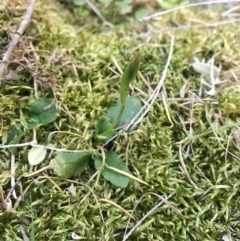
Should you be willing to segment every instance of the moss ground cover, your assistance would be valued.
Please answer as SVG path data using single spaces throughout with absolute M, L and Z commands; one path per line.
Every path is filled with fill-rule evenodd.
M 97 156 L 100 147 L 94 140 L 96 122 L 119 97 L 121 73 L 129 62 L 130 57 L 136 48 L 140 48 L 142 57 L 138 75 L 131 85 L 130 95 L 137 96 L 144 104 L 159 82 L 169 54 L 171 37 L 175 36 L 172 56 L 163 87 L 152 107 L 135 130 L 129 133 L 123 132 L 106 148 L 113 150 L 125 161 L 132 175 L 148 184 L 144 185 L 130 178 L 130 184 L 125 188 L 117 188 L 103 178 L 95 169 L 93 159 L 79 177 L 67 179 L 60 178 L 50 169 L 31 177 L 22 176 L 48 165 L 52 157 L 47 156 L 44 161 L 32 168 L 27 161 L 30 148 L 26 146 L 17 148 L 15 154 L 15 171 L 17 200 L 11 195 L 8 200 L 8 193 L 12 193 L 10 169 L 11 152 L 6 148 L 0 148 L 0 240 L 23 240 L 22 226 L 28 237 L 33 225 L 35 240 L 74 240 L 74 233 L 88 240 L 124 240 L 124 233 L 129 231 L 144 215 L 160 201 L 159 195 L 166 197 L 173 192 L 173 196 L 135 230 L 128 240 L 179 240 L 183 241 L 194 240 L 201 241 L 220 240 L 227 234 L 230 241 L 240 239 L 239 219 L 240 215 L 239 202 L 239 143 L 240 87 L 238 78 L 240 57 L 239 46 L 240 31 L 237 22 L 215 27 L 181 29 L 176 32 L 176 27 L 221 21 L 220 13 L 211 8 L 195 8 L 178 11 L 164 15 L 159 20 L 138 22 L 134 17 L 134 12 L 120 15 L 114 12 L 109 13 L 111 7 L 99 1 L 92 1 L 112 25 L 103 23 L 86 4 L 78 7 L 70 2 L 47 0 L 37 2 L 30 24 L 15 49 L 0 87 L 1 145 L 7 144 L 11 127 L 20 124 L 26 129 L 20 143 L 31 142 L 34 133 L 39 144 L 70 150 L 86 150 Z M 27 6 L 27 1 L 19 0 L 8 0 L 0 4 L 0 55 L 3 55 L 11 39 L 11 32 L 15 31 L 21 22 Z M 29 105 L 37 98 L 52 98 L 58 110 L 58 118 L 52 123 L 38 127 L 33 131 L 26 127 L 28 122 L 26 111 Z M 214 65 L 222 67 L 219 78 L 225 83 L 216 86 L 216 92 L 212 95 L 205 94 L 210 88 L 201 84 L 202 76 L 194 71 L 192 65 L 196 56 L 200 61 L 214 59 Z M 211 76 L 203 76 L 204 80 L 211 85 Z M 68 189 L 74 183 L 76 193 Z M 11 199 L 10 210 L 5 206 Z M 134 218 L 128 222 L 130 214 Z

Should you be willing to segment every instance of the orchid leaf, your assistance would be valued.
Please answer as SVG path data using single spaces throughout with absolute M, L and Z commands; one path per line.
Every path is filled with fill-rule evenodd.
M 121 171 L 129 173 L 129 170 L 127 166 L 123 161 L 115 152 L 110 151 L 105 153 L 105 164 L 103 169 L 101 173 L 102 175 L 106 180 L 111 182 L 114 186 L 124 188 L 129 184 L 129 177 L 126 176 L 111 169 L 110 168 L 112 167 Z M 103 159 L 100 157 L 96 157 L 94 161 L 95 167 L 97 169 L 101 168 L 101 167 L 103 163 Z
M 129 63 L 124 72 L 121 80 L 120 91 L 120 93 L 121 105 L 124 106 L 126 105 L 126 99 L 129 91 L 130 85 L 130 83 L 133 81 L 137 74 L 140 64 L 141 57 L 140 53 L 138 53 L 133 60 Z
M 42 162 L 46 156 L 47 152 L 46 148 L 44 147 L 32 147 L 28 154 L 28 161 L 30 165 L 36 165 Z
M 29 109 L 28 115 L 31 120 L 28 124 L 28 128 L 31 130 L 40 125 L 45 125 L 50 123 L 56 120 L 58 116 L 58 112 L 55 105 L 51 105 L 52 103 L 52 99 L 48 98 L 43 98 L 45 99 L 39 99 L 30 104 Z
M 75 153 L 69 152 L 59 152 L 50 162 L 49 166 L 55 171 L 57 175 L 63 178 L 71 178 L 69 177 L 80 175 L 85 169 L 91 157 L 91 153 L 84 151 L 80 152 L 73 152 Z

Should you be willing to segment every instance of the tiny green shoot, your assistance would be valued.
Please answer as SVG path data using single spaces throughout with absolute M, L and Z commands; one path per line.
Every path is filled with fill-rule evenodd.
M 128 65 L 125 70 L 121 79 L 120 92 L 120 99 L 121 107 L 117 117 L 110 127 L 106 130 L 100 135 L 101 138 L 99 139 L 102 139 L 102 137 L 106 137 L 106 139 L 110 137 L 110 136 L 114 134 L 114 129 L 118 124 L 122 116 L 126 106 L 126 102 L 128 94 L 130 88 L 130 84 L 134 79 L 136 76 L 140 65 L 141 55 L 139 52 L 134 58 Z

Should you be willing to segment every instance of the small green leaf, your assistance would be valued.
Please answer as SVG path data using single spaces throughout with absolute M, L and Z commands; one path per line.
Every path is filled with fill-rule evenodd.
M 24 135 L 23 131 L 21 130 L 20 125 L 17 125 L 11 128 L 9 133 L 8 135 L 7 144 L 19 144 Z M 17 149 L 16 147 L 13 147 L 9 148 L 9 150 L 12 155 L 16 155 L 17 153 Z
M 28 128 L 31 130 L 38 126 L 39 125 L 45 125 L 50 123 L 56 120 L 58 116 L 57 117 L 58 112 L 55 105 L 51 105 L 52 101 L 52 99 L 46 98 L 42 99 L 39 99 L 30 104 L 29 109 L 28 115 L 31 120 L 28 124 Z
M 21 126 L 20 124 L 16 124 L 16 125 L 11 127 L 9 133 L 8 132 L 7 144 L 10 144 L 15 138 L 23 133 L 22 128 L 21 130 Z
M 57 174 L 58 175 L 63 178 L 68 178 L 74 176 L 80 175 L 85 169 L 91 157 L 91 153 L 84 151 L 82 152 L 73 153 L 69 152 L 60 152 L 51 160 L 49 165 Z
M 109 128 L 116 119 L 118 116 L 121 106 L 120 100 L 118 100 L 115 106 L 113 106 L 108 109 L 106 114 L 101 116 L 97 122 L 96 125 L 96 134 L 97 134 L 96 138 L 101 141 L 105 141 L 113 136 L 117 132 Z M 126 106 L 116 127 L 120 127 L 125 125 L 131 121 L 140 110 L 142 106 L 141 102 L 137 97 L 133 96 L 128 96 L 126 100 Z
M 129 183 L 129 177 L 126 176 L 110 169 L 106 166 L 112 167 L 113 167 L 122 171 L 130 173 L 129 172 L 129 170 L 127 166 L 119 156 L 115 153 L 111 151 L 107 152 L 106 151 L 105 158 L 106 156 L 105 163 L 106 165 L 105 164 L 104 168 L 101 173 L 106 180 L 111 182 L 114 186 L 119 187 L 126 188 Z M 102 158 L 100 157 L 96 157 L 94 161 L 95 167 L 97 169 L 98 169 L 102 166 L 103 162 Z
M 32 147 L 28 154 L 28 161 L 30 165 L 36 165 L 42 162 L 46 156 L 47 152 L 46 148 L 42 147 Z
M 124 72 L 121 80 L 120 91 L 120 93 L 121 105 L 124 106 L 126 105 L 126 99 L 129 91 L 130 85 L 130 84 L 134 79 L 136 76 L 140 65 L 140 61 L 141 57 L 140 53 L 138 53 L 133 60 L 129 63 Z
M 40 114 L 44 111 L 46 107 L 50 105 L 52 103 L 52 99 L 48 98 L 42 98 L 44 99 L 39 99 L 33 102 L 29 105 L 29 111 L 34 114 Z
M 111 125 L 110 118 L 106 115 L 102 115 L 98 120 L 96 123 L 95 128 L 96 126 L 96 139 L 100 141 L 101 142 L 103 142 L 112 137 L 116 132 L 110 128 L 109 128 Z
M 122 15 L 124 15 L 132 12 L 133 9 L 132 4 L 132 0 L 122 0 L 120 1 L 114 1 L 115 4 L 118 10 L 118 13 Z
M 126 99 L 126 106 L 124 110 L 120 120 L 117 126 L 118 127 L 123 126 L 131 121 L 140 110 L 142 106 L 141 102 L 138 97 L 132 96 L 128 96 Z M 111 124 L 116 119 L 121 108 L 121 105 L 120 100 L 118 100 L 115 106 L 111 107 L 108 109 L 106 115 L 110 118 Z
M 17 136 L 14 140 L 9 143 L 10 144 L 19 144 L 22 138 L 23 138 L 23 134 L 20 134 L 22 135 Z M 9 151 L 12 153 L 10 154 L 16 155 L 17 153 L 17 147 L 13 147 L 9 148 Z
M 145 17 L 148 16 L 149 12 L 149 10 L 145 8 L 142 8 L 138 9 L 135 13 L 135 17 L 136 19 L 140 19 Z
M 110 4 L 113 0 L 99 0 L 99 2 L 106 4 Z M 84 1 L 85 1 L 86 0 L 84 0 Z
M 108 129 L 99 135 L 97 135 L 97 139 L 102 142 L 102 141 L 105 142 L 117 133 L 117 132 L 111 129 Z
M 73 0 L 73 4 L 77 6 L 81 6 L 85 4 L 87 2 L 84 0 Z
M 100 117 L 96 123 L 95 128 L 96 126 L 96 134 L 100 134 L 107 130 L 111 125 L 110 119 L 107 115 L 104 115 L 100 116 Z

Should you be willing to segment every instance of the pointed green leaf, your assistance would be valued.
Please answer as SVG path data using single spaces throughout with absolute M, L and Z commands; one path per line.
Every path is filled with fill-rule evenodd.
M 100 116 L 100 117 L 96 123 L 95 128 L 96 126 L 96 134 L 100 134 L 107 130 L 111 125 L 110 119 L 107 115 L 104 115 Z
M 118 115 L 121 108 L 121 104 L 119 99 L 114 107 L 113 106 L 108 109 L 106 114 L 100 117 L 96 124 L 96 134 L 97 134 L 96 138 L 101 141 L 105 141 L 110 138 L 117 132 L 109 128 L 116 119 Z M 120 127 L 125 125 L 131 121 L 140 110 L 142 106 L 141 102 L 137 97 L 133 96 L 128 96 L 126 100 L 126 106 L 118 124 L 116 127 Z
M 140 53 L 138 53 L 133 60 L 129 63 L 124 72 L 121 80 L 120 91 L 121 106 L 125 106 L 126 102 L 126 99 L 129 91 L 130 85 L 130 84 L 134 79 L 136 76 L 140 65 L 140 61 L 141 57 Z
M 73 153 L 69 152 L 60 152 L 51 160 L 49 165 L 57 174 L 58 175 L 63 178 L 71 178 L 69 177 L 80 175 L 85 169 L 92 155 L 88 152 L 84 151 L 82 152 Z
M 21 129 L 20 125 L 18 124 L 16 125 L 10 129 L 7 140 L 7 144 L 19 144 L 24 135 L 23 131 Z M 9 147 L 9 152 L 10 150 L 11 154 L 16 155 L 17 153 L 17 148 L 15 147 L 11 147 L 10 149 Z
M 129 177 L 126 176 L 110 169 L 107 166 L 115 168 L 125 172 L 130 172 L 127 166 L 119 156 L 115 153 L 111 151 L 107 152 L 106 151 L 105 158 L 106 156 L 105 162 L 106 166 L 105 164 L 104 168 L 101 173 L 106 180 L 111 182 L 114 186 L 119 187 L 126 188 L 129 183 Z M 96 157 L 94 161 L 95 167 L 97 169 L 98 169 L 102 166 L 103 162 L 102 158 L 100 157 Z
M 46 156 L 47 152 L 46 148 L 42 147 L 32 147 L 28 154 L 28 161 L 30 165 L 36 165 L 42 162 Z

